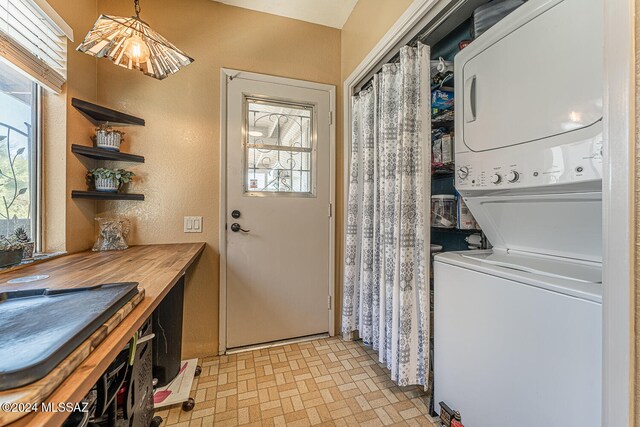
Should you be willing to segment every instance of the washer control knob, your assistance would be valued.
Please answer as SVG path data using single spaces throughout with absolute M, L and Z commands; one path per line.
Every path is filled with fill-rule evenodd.
M 520 176 L 518 172 L 516 171 L 510 171 L 507 176 L 506 178 L 508 182 L 514 183 L 518 181 Z
M 496 173 L 491 176 L 490 181 L 494 184 L 498 184 L 502 181 L 502 177 L 500 174 Z
M 463 166 L 458 169 L 458 175 L 460 179 L 465 179 L 467 178 L 469 174 L 469 170 L 468 167 L 464 166 Z

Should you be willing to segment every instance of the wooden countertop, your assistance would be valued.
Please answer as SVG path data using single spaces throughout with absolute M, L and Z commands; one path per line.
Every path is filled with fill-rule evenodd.
M 46 400 L 46 402 L 78 402 L 85 396 L 118 353 L 180 278 L 204 250 L 205 243 L 134 246 L 124 251 L 110 252 L 83 252 L 65 256 L 45 262 L 0 274 L 0 292 L 8 290 L 39 288 L 47 287 L 56 289 L 80 287 L 104 283 L 130 281 L 139 282 L 139 286 L 145 289 L 145 298 L 135 308 L 64 381 Z M 27 415 L 8 426 L 14 427 L 23 426 L 60 426 L 69 414 L 62 412 L 38 412 Z M 23 284 L 6 284 L 9 279 L 32 275 L 49 275 L 49 279 Z

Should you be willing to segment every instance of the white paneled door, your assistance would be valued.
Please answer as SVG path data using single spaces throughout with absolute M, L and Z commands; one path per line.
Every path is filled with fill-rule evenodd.
M 226 191 L 226 265 L 221 266 L 226 269 L 226 349 L 234 348 L 329 332 L 330 277 L 331 165 L 330 157 L 331 101 L 329 91 L 309 88 L 301 85 L 277 83 L 238 76 L 227 80 Z

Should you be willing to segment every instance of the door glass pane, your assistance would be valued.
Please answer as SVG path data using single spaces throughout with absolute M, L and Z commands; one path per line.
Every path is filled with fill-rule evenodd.
M 309 197 L 315 194 L 313 182 L 315 154 L 315 141 L 313 117 L 313 106 L 301 105 L 247 97 L 245 101 L 245 120 L 246 137 L 244 154 L 245 158 L 245 179 L 244 190 L 246 195 L 293 195 Z

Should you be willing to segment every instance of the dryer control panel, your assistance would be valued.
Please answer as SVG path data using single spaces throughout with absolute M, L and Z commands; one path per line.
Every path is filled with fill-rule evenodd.
M 564 144 L 557 140 L 549 141 L 542 141 L 482 152 L 456 152 L 456 170 L 455 183 L 456 189 L 462 193 L 474 190 L 500 190 L 519 189 L 594 181 L 602 180 L 602 133 L 598 132 L 595 136 Z M 554 142 L 549 147 L 548 142 Z

